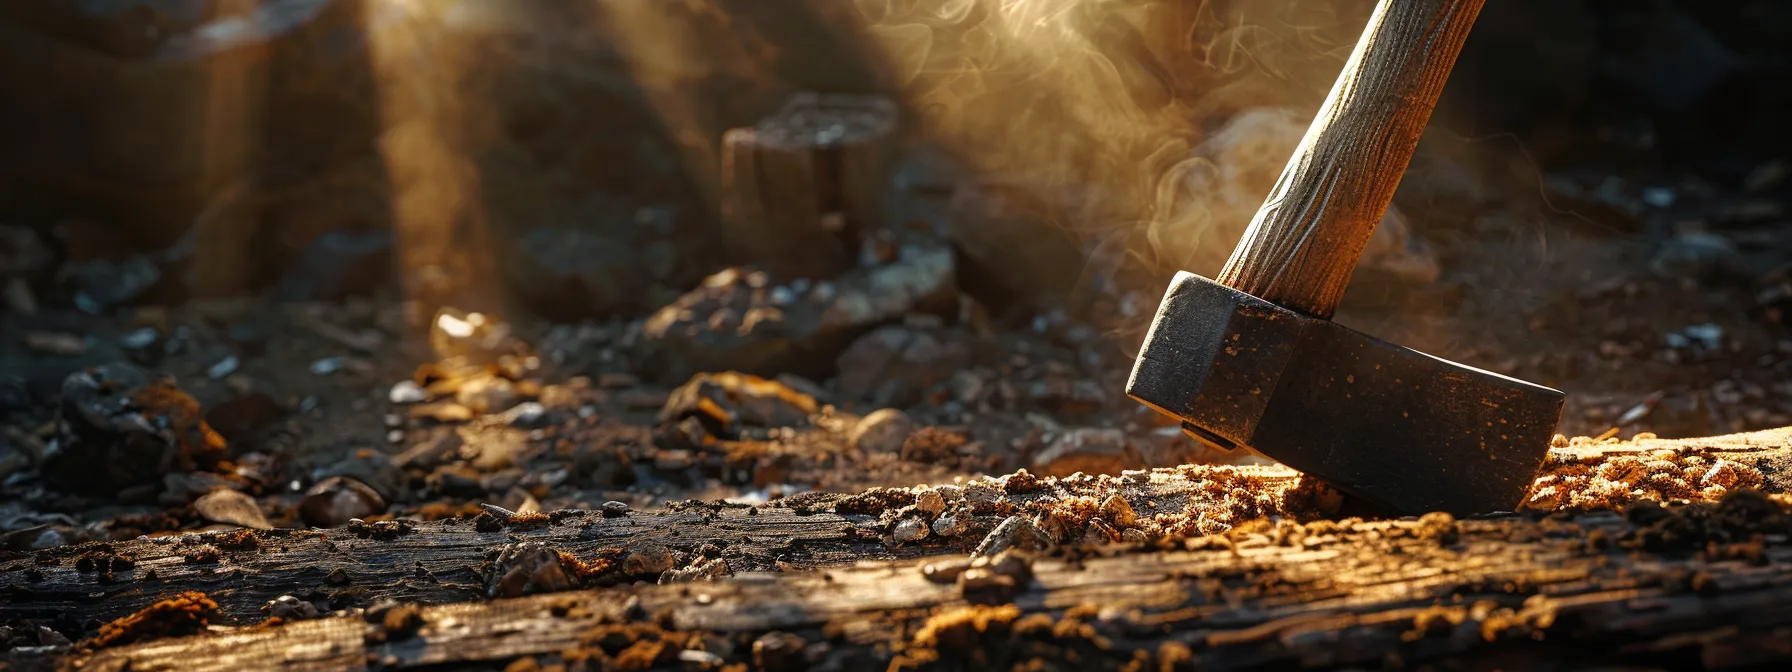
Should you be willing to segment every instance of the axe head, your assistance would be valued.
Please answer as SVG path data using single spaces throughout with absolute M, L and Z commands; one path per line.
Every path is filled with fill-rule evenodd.
M 1328 320 L 1303 315 L 1197 275 L 1180 272 L 1167 290 L 1128 382 L 1127 395 L 1181 421 L 1190 434 L 1225 448 L 1248 448 L 1377 505 L 1406 514 L 1442 511 L 1459 515 L 1516 509 L 1544 460 L 1565 402 L 1563 392 L 1437 358 L 1356 332 Z

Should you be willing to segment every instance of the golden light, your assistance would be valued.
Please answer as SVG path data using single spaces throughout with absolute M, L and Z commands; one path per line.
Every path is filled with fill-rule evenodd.
M 378 145 L 391 189 L 396 264 L 414 324 L 422 327 L 443 307 L 448 306 L 502 315 L 502 289 L 491 253 L 479 175 L 468 140 L 466 100 L 458 84 L 470 58 L 461 34 L 448 27 L 446 13 L 459 3 L 438 3 L 425 0 L 396 0 L 363 4 L 382 123 Z

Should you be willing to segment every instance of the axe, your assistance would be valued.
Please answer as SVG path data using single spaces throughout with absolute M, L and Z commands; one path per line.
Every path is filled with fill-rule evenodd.
M 1388 206 L 1484 0 L 1380 0 L 1361 37 L 1308 131 L 1217 278 L 1178 272 L 1163 298 L 1126 387 L 1128 396 L 1181 420 L 1185 433 L 1223 448 L 1249 448 L 1380 507 L 1409 515 L 1434 511 L 1467 514 L 1516 509 L 1546 455 L 1565 401 L 1562 392 L 1445 360 L 1347 329 L 1330 320 L 1372 231 Z

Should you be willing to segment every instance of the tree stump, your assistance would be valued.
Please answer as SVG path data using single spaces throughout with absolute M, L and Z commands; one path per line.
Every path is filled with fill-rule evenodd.
M 829 278 L 852 266 L 865 233 L 880 225 L 880 195 L 888 181 L 897 117 L 896 105 L 881 96 L 802 93 L 793 97 L 779 112 L 751 127 L 730 130 L 724 135 L 722 158 L 722 217 L 725 243 L 739 262 L 760 266 L 777 280 Z

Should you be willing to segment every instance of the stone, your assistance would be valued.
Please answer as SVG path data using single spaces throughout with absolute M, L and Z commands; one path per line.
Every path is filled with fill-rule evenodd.
M 1737 277 L 1748 277 L 1746 259 L 1729 239 L 1715 234 L 1700 232 L 1687 232 L 1678 234 L 1662 243 L 1650 260 L 1649 267 L 1652 272 L 1667 278 L 1701 281 Z
M 291 595 L 282 595 L 266 603 L 261 610 L 271 619 L 277 618 L 284 621 L 307 620 L 317 618 L 320 614 L 320 610 L 312 602 L 300 599 Z
M 1045 475 L 1063 477 L 1078 472 L 1090 474 L 1120 475 L 1122 471 L 1147 467 L 1140 452 L 1127 438 L 1124 432 L 1117 429 L 1077 428 L 1066 431 L 1033 457 L 1031 468 Z
M 727 269 L 705 279 L 700 286 L 651 315 L 643 325 L 642 338 L 663 370 L 674 377 L 707 370 L 733 370 L 762 375 L 792 373 L 818 379 L 827 377 L 837 356 L 853 339 L 879 324 L 912 312 L 946 312 L 956 306 L 954 263 L 950 248 L 937 240 L 923 238 L 898 243 L 890 263 L 853 268 L 835 279 L 811 283 L 807 291 L 776 303 L 768 275 L 749 267 Z
M 893 381 L 899 381 L 913 389 L 924 390 L 934 385 L 949 381 L 971 363 L 970 348 L 955 338 L 942 339 L 931 332 L 899 326 L 881 327 L 856 340 L 841 353 L 837 361 L 842 398 L 853 400 L 865 400 L 873 398 L 878 390 Z
M 362 519 L 386 511 L 386 502 L 378 492 L 357 480 L 345 477 L 333 477 L 317 484 L 308 490 L 298 509 L 300 519 L 308 526 L 319 528 L 332 528 L 344 526 L 352 519 Z
M 696 375 L 671 393 L 662 408 L 659 418 L 662 427 L 670 427 L 687 418 L 696 418 L 711 435 L 736 440 L 747 427 L 769 428 L 802 426 L 808 423 L 809 417 L 820 410 L 819 403 L 812 397 L 797 391 L 781 383 L 752 375 L 729 371 Z
M 441 308 L 432 321 L 429 336 L 430 345 L 440 360 L 440 368 L 446 371 L 457 372 L 464 369 L 498 364 L 504 356 L 527 354 L 527 346 L 513 335 L 511 325 L 485 313 L 461 311 L 450 307 Z
M 868 452 L 894 454 L 900 452 L 903 444 L 915 430 L 917 425 L 906 413 L 897 409 L 880 409 L 862 418 L 853 428 L 848 438 L 853 445 Z
M 254 499 L 240 492 L 232 490 L 216 490 L 201 497 L 193 503 L 193 507 L 201 516 L 210 521 L 261 530 L 272 529 L 271 525 Z
M 455 393 L 455 401 L 476 415 L 503 412 L 517 405 L 522 398 L 511 381 L 496 376 L 484 375 L 462 381 Z
M 76 492 L 110 496 L 130 487 L 159 484 L 164 474 L 174 471 L 212 470 L 228 457 L 225 440 L 204 421 L 198 402 L 177 386 L 171 377 L 152 378 L 148 373 L 129 364 L 110 364 L 74 373 L 63 381 L 56 448 L 45 457 L 44 476 L 53 483 Z
M 954 537 L 962 534 L 969 529 L 969 514 L 962 515 L 954 512 L 942 515 L 933 522 L 932 529 L 934 534 L 944 537 Z
M 915 518 L 906 518 L 899 521 L 893 529 L 892 536 L 898 543 L 912 543 L 926 538 L 929 533 L 929 525 L 927 521 Z
M 945 510 L 945 499 L 937 489 L 929 487 L 921 490 L 916 494 L 915 505 L 916 509 L 930 518 L 939 516 Z
M 387 500 L 396 499 L 404 493 L 404 486 L 408 480 L 401 467 L 392 456 L 372 448 L 361 448 L 354 451 L 335 462 L 316 469 L 310 474 L 313 480 L 322 482 L 336 477 L 346 477 L 372 488 Z
M 58 279 L 66 287 L 73 291 L 76 307 L 84 311 L 96 314 L 112 307 L 123 305 L 145 295 L 162 280 L 162 270 L 152 261 L 143 257 L 132 257 L 122 260 L 98 259 L 67 263 L 58 271 Z
M 429 438 L 419 442 L 392 459 L 394 466 L 404 469 L 417 469 L 425 471 L 431 471 L 440 466 L 458 460 L 465 442 L 459 431 L 443 430 Z
M 428 394 L 422 386 L 411 380 L 404 380 L 393 385 L 388 392 L 388 401 L 393 404 L 412 404 L 424 402 L 428 399 Z
M 657 577 L 675 566 L 676 562 L 670 550 L 663 546 L 643 544 L 630 549 L 620 564 L 621 571 L 626 575 L 637 577 Z
M 1132 527 L 1136 524 L 1137 518 L 1134 510 L 1124 497 L 1116 494 L 1110 496 L 1102 503 L 1099 513 L 1115 526 L 1122 528 Z
M 576 574 L 566 566 L 561 553 L 543 543 L 531 541 L 508 544 L 486 570 L 485 591 L 488 598 L 515 598 L 529 595 L 570 590 L 578 585 Z

